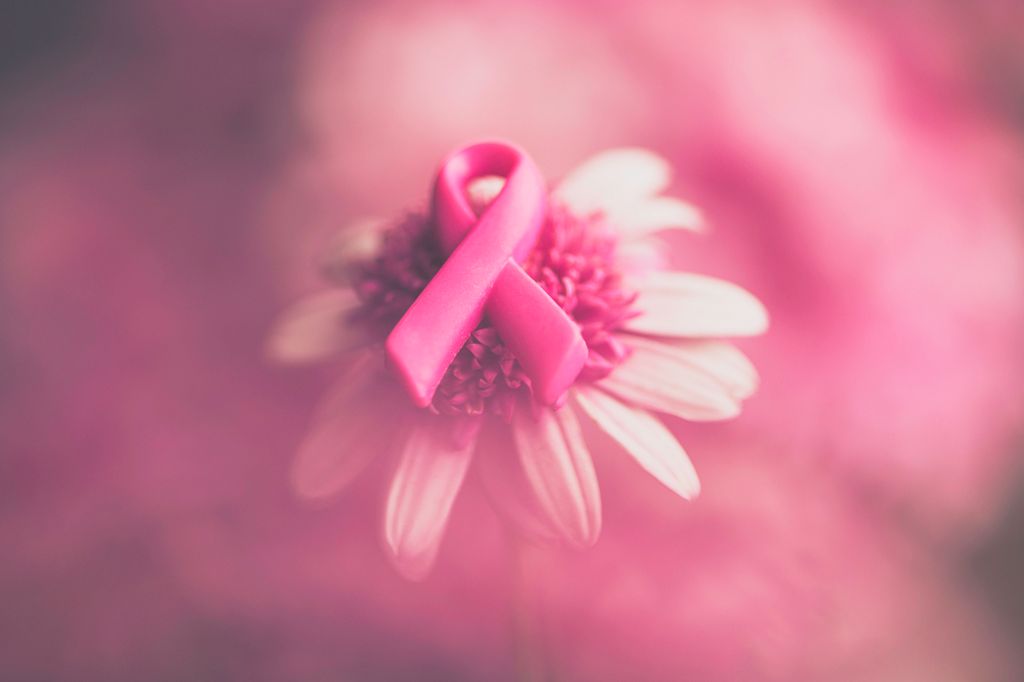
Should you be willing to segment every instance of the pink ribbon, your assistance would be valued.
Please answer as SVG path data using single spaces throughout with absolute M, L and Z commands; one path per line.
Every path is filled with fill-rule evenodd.
M 579 374 L 588 354 L 578 327 L 559 306 L 520 266 L 535 245 L 546 218 L 547 192 L 543 177 L 528 156 L 515 146 L 500 142 L 486 142 L 468 146 L 451 154 L 440 166 L 434 191 L 433 208 L 440 242 L 449 258 L 392 330 L 385 345 L 391 362 L 417 406 L 426 407 L 461 347 L 486 315 L 531 380 L 535 397 L 544 404 L 557 404 Z M 505 176 L 503 189 L 478 217 L 468 201 L 467 187 L 473 180 L 488 176 Z

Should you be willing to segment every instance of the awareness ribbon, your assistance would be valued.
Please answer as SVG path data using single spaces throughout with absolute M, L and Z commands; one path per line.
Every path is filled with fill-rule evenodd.
M 547 192 L 543 177 L 530 158 L 517 147 L 501 142 L 483 142 L 458 149 L 441 163 L 434 190 L 433 210 L 440 243 L 448 258 L 389 334 L 386 343 L 388 357 L 417 406 L 428 407 L 450 364 L 485 315 L 531 379 L 535 397 L 543 404 L 557 405 L 580 372 L 587 357 L 587 348 L 577 325 L 520 265 L 533 249 L 546 218 Z M 504 187 L 478 217 L 468 201 L 467 187 L 473 180 L 489 176 L 505 176 Z

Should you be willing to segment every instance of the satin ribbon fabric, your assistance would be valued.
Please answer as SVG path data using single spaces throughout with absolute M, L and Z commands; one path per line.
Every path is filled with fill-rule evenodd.
M 438 172 L 433 199 L 433 210 L 440 243 L 449 257 L 388 336 L 386 348 L 391 363 L 417 406 L 428 407 L 450 364 L 485 314 L 531 379 L 535 398 L 543 404 L 557 405 L 580 372 L 588 354 L 578 326 L 520 266 L 535 245 L 547 213 L 547 190 L 542 174 L 521 149 L 505 142 L 483 142 L 458 149 L 444 160 Z M 466 189 L 473 180 L 489 176 L 505 177 L 504 187 L 479 216 L 471 207 Z

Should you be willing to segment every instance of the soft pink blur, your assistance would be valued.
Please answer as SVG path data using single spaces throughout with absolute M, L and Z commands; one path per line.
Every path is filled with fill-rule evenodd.
M 729 2 L 610 5 L 598 13 L 570 6 L 505 9 L 488 3 L 454 12 L 437 5 L 330 8 L 312 27 L 297 99 L 316 150 L 299 161 L 322 163 L 327 192 L 347 198 L 345 215 L 385 211 L 395 195 L 416 202 L 438 156 L 467 137 L 495 134 L 517 140 L 556 176 L 596 147 L 643 143 L 671 156 L 682 174 L 678 189 L 704 207 L 717 234 L 710 239 L 679 243 L 679 263 L 694 269 L 729 274 L 767 300 L 777 319 L 771 339 L 749 346 L 768 379 L 756 410 L 786 456 L 828 458 L 917 511 L 955 525 L 984 515 L 998 494 L 1023 408 L 1017 381 L 1022 371 L 1024 256 L 1017 195 L 1019 142 L 970 100 L 940 33 L 926 41 L 886 30 L 870 32 L 857 19 L 821 3 L 791 2 L 775 5 Z M 538 41 L 528 55 L 574 69 L 572 78 L 540 75 L 521 54 L 527 41 Z M 404 163 L 394 166 L 381 151 L 389 142 L 401 146 Z M 559 31 L 559 40 L 537 40 L 546 31 Z M 605 39 L 609 25 L 616 27 L 612 46 Z M 499 25 L 497 38 L 482 27 Z
M 924 0 L 893 11 L 883 3 L 825 2 L 616 3 L 264 2 L 229 9 L 201 3 L 113 3 L 95 11 L 66 56 L 10 81 L 0 105 L 0 537 L 7 551 L 0 572 L 0 677 L 7 679 L 514 679 L 540 669 L 560 679 L 1013 679 L 1014 632 L 995 619 L 961 558 L 999 519 L 1019 470 L 1024 330 L 1020 130 L 1007 114 L 1005 93 L 976 75 L 997 51 L 985 36 L 1024 35 L 997 1 L 971 11 Z M 334 371 L 274 368 L 263 358 L 265 335 L 282 306 L 316 287 L 316 255 L 336 230 L 353 220 L 424 204 L 434 165 L 452 147 L 483 135 L 513 138 L 554 178 L 595 150 L 624 144 L 648 146 L 671 158 L 679 170 L 678 192 L 705 208 L 713 232 L 673 241 L 681 267 L 733 278 L 761 296 L 774 315 L 770 334 L 744 345 L 763 373 L 762 389 L 736 423 L 678 427 L 703 481 L 702 497 L 683 503 L 608 447 L 598 452 L 605 509 L 605 535 L 588 554 L 521 545 L 500 525 L 473 476 L 459 499 L 433 576 L 423 584 L 408 584 L 392 572 L 378 546 L 386 460 L 328 508 L 304 508 L 288 490 L 288 461 Z M 1004 47 L 1000 59 L 1020 63 L 1022 52 Z

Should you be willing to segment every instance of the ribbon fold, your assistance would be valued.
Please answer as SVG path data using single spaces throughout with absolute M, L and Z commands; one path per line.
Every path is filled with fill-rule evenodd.
M 440 244 L 449 257 L 397 324 L 386 340 L 387 355 L 414 402 L 422 408 L 429 405 L 450 364 L 485 314 L 532 381 L 535 398 L 543 404 L 557 405 L 583 368 L 588 349 L 575 322 L 520 266 L 534 247 L 547 215 L 547 190 L 543 177 L 531 159 L 519 148 L 504 142 L 481 142 L 455 151 L 444 160 L 437 175 L 433 198 L 433 211 Z M 506 179 L 501 191 L 478 217 L 468 201 L 467 187 L 475 179 L 497 175 Z

